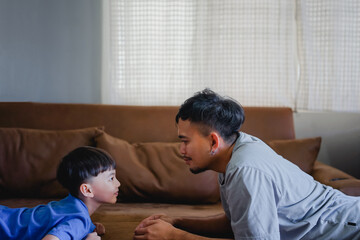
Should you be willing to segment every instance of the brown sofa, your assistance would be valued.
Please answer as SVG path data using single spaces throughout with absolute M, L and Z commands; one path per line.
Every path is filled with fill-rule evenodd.
M 191 174 L 181 159 L 176 127 L 174 119 L 179 107 L 155 106 L 127 106 L 84 104 L 66 104 L 21 102 L 17 103 L 0 102 L 0 204 L 12 207 L 30 207 L 64 197 L 68 193 L 56 182 L 55 173 L 58 162 L 67 152 L 81 145 L 93 145 L 107 150 L 117 162 L 117 176 L 122 184 L 117 204 L 103 205 L 93 214 L 92 219 L 105 225 L 106 233 L 102 239 L 119 239 L 128 240 L 132 239 L 134 229 L 142 219 L 154 213 L 163 213 L 174 216 L 206 216 L 223 212 L 220 204 L 216 173 L 209 171 L 196 175 Z M 337 169 L 316 161 L 322 138 L 302 139 L 295 139 L 292 109 L 287 108 L 245 107 L 246 119 L 241 131 L 257 136 L 266 142 L 276 151 L 321 182 L 339 189 L 350 195 L 359 195 L 359 180 Z

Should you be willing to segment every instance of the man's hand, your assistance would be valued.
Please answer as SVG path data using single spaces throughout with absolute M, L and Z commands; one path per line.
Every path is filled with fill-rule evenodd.
M 101 240 L 101 238 L 102 237 L 98 236 L 99 235 L 95 232 L 88 234 L 86 238 L 86 240 Z
M 163 215 L 153 215 L 143 220 L 138 226 L 135 230 L 134 235 L 134 240 L 163 240 L 172 239 L 174 234 L 176 230 L 170 223 L 161 219 L 161 216 L 166 217 Z M 168 220 L 170 219 L 169 217 Z
M 153 215 L 152 215 L 148 217 L 141 221 L 137 227 L 136 227 L 135 231 L 139 229 L 139 228 L 143 228 L 145 223 L 146 223 L 150 220 L 153 220 L 160 219 L 171 224 L 172 225 L 174 225 L 174 220 L 170 217 L 164 214 L 155 214 Z

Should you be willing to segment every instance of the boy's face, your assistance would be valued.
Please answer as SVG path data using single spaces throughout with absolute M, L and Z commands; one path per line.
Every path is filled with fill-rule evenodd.
M 94 200 L 100 203 L 116 203 L 120 184 L 115 175 L 116 173 L 115 169 L 111 169 L 113 170 L 108 170 L 101 173 L 96 176 L 91 178 L 88 183 L 90 184 L 94 195 L 93 200 Z

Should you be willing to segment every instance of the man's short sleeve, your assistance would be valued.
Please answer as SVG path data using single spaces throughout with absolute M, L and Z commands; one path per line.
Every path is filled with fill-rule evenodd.
M 223 199 L 226 203 L 231 220 L 232 228 L 234 233 L 235 239 L 244 239 L 248 238 L 255 239 L 280 239 L 278 216 L 277 215 L 277 205 L 276 207 L 278 189 L 269 176 L 257 169 L 252 167 L 244 167 L 240 169 L 238 168 L 231 169 L 226 175 L 225 192 Z

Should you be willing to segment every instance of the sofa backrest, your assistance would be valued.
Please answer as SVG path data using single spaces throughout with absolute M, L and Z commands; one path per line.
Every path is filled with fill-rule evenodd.
M 192 174 L 184 163 L 179 150 L 179 143 L 175 121 L 175 116 L 178 110 L 178 106 L 126 106 L 98 104 L 73 104 L 21 102 L 13 103 L 0 102 L 0 199 L 13 196 L 20 197 L 66 197 L 66 190 L 62 188 L 56 180 L 56 167 L 63 156 L 76 147 L 87 145 L 92 145 L 104 149 L 113 157 L 117 164 L 116 172 L 118 178 L 122 184 L 119 194 L 119 201 L 144 201 L 194 203 L 210 203 L 219 201 L 219 191 L 216 172 L 208 171 L 198 174 Z M 295 138 L 292 112 L 291 108 L 250 107 L 245 107 L 245 123 L 241 130 L 263 139 L 264 141 Z M 41 130 L 59 130 L 57 131 L 39 131 Z
M 178 141 L 175 120 L 175 116 L 178 110 L 179 106 L 131 106 L 96 104 L 43 103 L 25 102 L 0 102 L 0 127 L 10 127 L 40 129 L 55 130 L 60 130 L 75 129 L 98 126 L 104 126 L 106 132 L 115 137 L 123 139 L 129 142 L 174 142 Z M 284 107 L 244 107 L 246 117 L 245 122 L 240 130 L 258 137 L 263 140 L 284 139 L 294 139 L 295 135 L 292 109 Z

